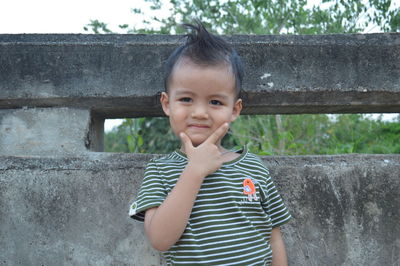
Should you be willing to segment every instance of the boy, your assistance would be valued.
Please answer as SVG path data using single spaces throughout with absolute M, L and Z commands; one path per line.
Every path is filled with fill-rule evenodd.
M 242 69 L 239 56 L 222 38 L 210 34 L 199 22 L 196 26 L 188 24 L 184 25 L 194 31 L 187 35 L 187 42 L 175 50 L 166 63 L 165 91 L 161 95 L 162 109 L 169 118 L 172 130 L 181 140 L 181 149 L 158 159 L 153 159 L 147 166 L 142 186 L 139 191 L 137 200 L 131 205 L 130 216 L 135 219 L 143 221 L 146 235 L 155 249 L 163 251 L 169 265 L 270 265 L 287 265 L 287 259 L 279 227 L 291 218 L 269 176 L 268 171 L 259 158 L 248 152 L 246 148 L 235 152 L 227 150 L 221 146 L 221 140 L 227 132 L 230 123 L 238 117 L 242 108 L 242 101 L 239 96 L 242 79 Z

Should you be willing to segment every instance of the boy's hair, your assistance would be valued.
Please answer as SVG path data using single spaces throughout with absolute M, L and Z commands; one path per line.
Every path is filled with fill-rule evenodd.
M 223 63 L 227 63 L 231 67 L 235 80 L 236 95 L 239 97 L 242 84 L 243 72 L 243 68 L 241 60 L 236 51 L 224 40 L 220 37 L 208 32 L 200 21 L 196 21 L 196 25 L 190 24 L 181 25 L 191 30 L 191 33 L 187 34 L 185 43 L 174 50 L 174 52 L 170 55 L 165 64 L 164 88 L 167 93 L 169 80 L 175 65 L 181 58 L 186 58 L 198 65 L 205 66 L 214 66 Z

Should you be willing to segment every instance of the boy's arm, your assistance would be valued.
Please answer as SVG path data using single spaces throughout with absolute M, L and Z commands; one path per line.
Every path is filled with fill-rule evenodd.
M 161 251 L 166 251 L 178 241 L 185 229 L 193 207 L 196 197 L 205 177 L 219 169 L 223 162 L 221 153 L 216 145 L 225 134 L 228 128 L 228 124 L 224 124 L 216 130 L 207 140 L 197 147 L 193 147 L 191 141 L 187 135 L 182 132 L 180 136 L 188 159 L 188 163 L 183 171 L 176 184 L 163 203 L 158 207 L 147 210 L 145 216 L 145 232 L 151 243 L 154 248 Z
M 280 227 L 276 227 L 272 229 L 272 231 L 270 243 L 272 250 L 272 261 L 271 266 L 287 266 L 288 264 L 287 259 L 284 242 L 283 241 L 280 229 Z

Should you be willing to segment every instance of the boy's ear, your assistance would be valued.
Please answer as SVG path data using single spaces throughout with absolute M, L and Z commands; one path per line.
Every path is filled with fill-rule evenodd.
M 161 94 L 160 101 L 162 106 L 163 112 L 164 110 L 165 115 L 169 116 L 169 98 L 167 93 L 166 92 L 162 92 Z
M 232 115 L 231 118 L 231 122 L 232 122 L 239 116 L 242 109 L 242 99 L 239 98 L 235 103 L 233 107 Z

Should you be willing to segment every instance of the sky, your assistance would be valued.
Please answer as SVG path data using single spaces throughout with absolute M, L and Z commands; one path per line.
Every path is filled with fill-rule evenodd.
M 132 8 L 142 8 L 147 6 L 143 0 L 116 0 L 112 1 L 108 0 L 0 0 L 0 34 L 9 33 L 90 33 L 83 30 L 83 27 L 91 22 L 89 20 L 98 20 L 109 24 L 109 28 L 116 32 L 124 33 L 117 26 L 121 24 L 127 24 L 132 25 L 141 21 L 140 17 L 133 15 Z
M 146 12 L 150 10 L 149 5 L 142 0 L 116 0 L 112 1 L 108 0 L 0 0 L 0 34 L 35 33 L 91 33 L 84 30 L 84 26 L 90 23 L 90 21 L 95 19 L 108 24 L 108 28 L 117 33 L 124 33 L 124 30 L 119 29 L 118 25 L 127 24 L 131 26 L 140 26 L 143 17 L 137 15 L 132 12 L 132 8 L 140 8 Z M 105 125 L 105 130 L 109 131 L 112 127 L 121 123 L 122 119 L 107 119 Z M 309 0 L 309 5 L 318 4 L 322 0 Z M 400 0 L 394 0 L 393 4 L 400 7 Z M 162 13 L 159 13 L 158 17 L 166 15 Z M 384 116 L 388 118 L 392 116 L 388 115 Z

